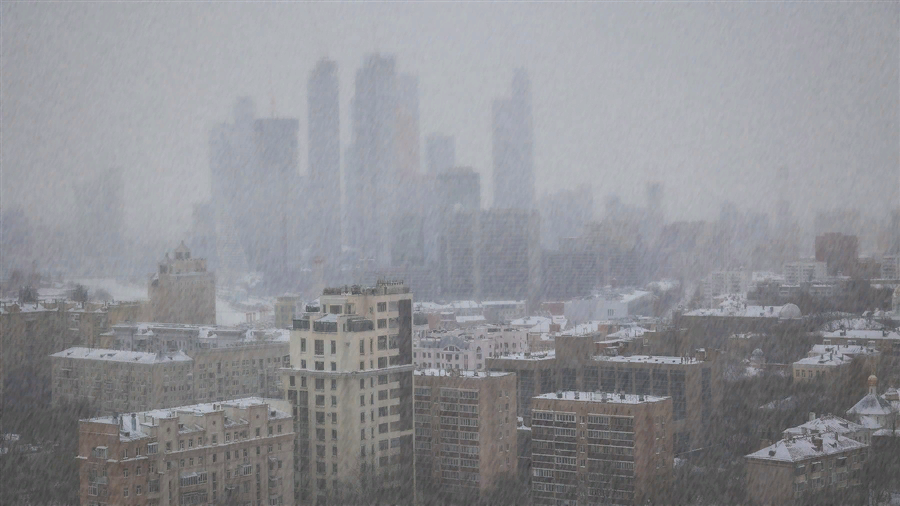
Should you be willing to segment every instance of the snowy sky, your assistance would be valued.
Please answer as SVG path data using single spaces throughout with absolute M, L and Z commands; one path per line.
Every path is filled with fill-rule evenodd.
M 59 3 L 2 5 L 0 200 L 3 206 L 21 205 L 42 221 L 71 219 L 70 184 L 100 168 L 119 165 L 127 170 L 126 195 L 129 231 L 162 238 L 187 228 L 192 203 L 209 196 L 207 132 L 212 124 L 228 119 L 236 95 L 253 95 L 259 114 L 300 117 L 300 171 L 306 171 L 306 80 L 317 59 L 325 55 L 339 62 L 344 143 L 349 140 L 349 108 L 355 71 L 368 51 L 395 52 L 400 70 L 419 75 L 422 138 L 434 130 L 456 135 L 458 162 L 480 170 L 487 203 L 491 193 L 490 103 L 507 92 L 514 67 L 523 66 L 530 70 L 533 91 L 537 193 L 592 184 L 596 200 L 617 192 L 626 203 L 642 204 L 644 181 L 664 181 L 670 219 L 715 217 L 722 199 L 767 212 L 784 185 L 776 179 L 777 166 L 789 166 L 796 207 L 801 215 L 817 207 L 857 207 L 871 211 L 875 202 L 900 202 L 900 85 L 898 81 L 900 3 L 679 4 L 358 4 L 210 3 Z

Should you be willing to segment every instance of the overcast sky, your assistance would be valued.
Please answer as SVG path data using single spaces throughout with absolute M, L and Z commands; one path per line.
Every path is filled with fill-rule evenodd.
M 490 101 L 507 94 L 514 67 L 529 69 L 533 88 L 537 193 L 592 184 L 598 203 L 606 194 L 619 193 L 626 203 L 643 204 L 643 185 L 648 179 L 665 182 L 667 211 L 671 219 L 715 217 L 722 199 L 767 211 L 784 184 L 776 179 L 777 166 L 788 166 L 798 214 L 819 207 L 855 207 L 875 211 L 900 200 L 899 4 L 795 3 L 783 4 L 550 4 L 364 4 L 156 3 L 2 4 L 0 200 L 3 206 L 20 205 L 42 221 L 70 219 L 70 184 L 102 167 L 121 166 L 127 170 L 125 194 L 130 232 L 164 238 L 187 230 L 192 203 L 209 197 L 208 130 L 214 123 L 227 120 L 235 97 L 247 93 L 256 99 L 258 114 L 300 117 L 300 171 L 306 172 L 306 80 L 317 59 L 325 55 L 339 62 L 343 143 L 349 141 L 349 107 L 355 73 L 366 53 L 377 51 L 396 53 L 399 70 L 419 75 L 422 138 L 434 130 L 457 136 L 457 161 L 481 171 L 485 201 L 491 201 Z

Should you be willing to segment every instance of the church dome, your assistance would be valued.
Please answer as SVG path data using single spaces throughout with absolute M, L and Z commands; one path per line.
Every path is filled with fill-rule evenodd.
M 798 306 L 791 303 L 783 306 L 779 313 L 779 318 L 783 319 L 787 319 L 800 318 L 802 314 Z

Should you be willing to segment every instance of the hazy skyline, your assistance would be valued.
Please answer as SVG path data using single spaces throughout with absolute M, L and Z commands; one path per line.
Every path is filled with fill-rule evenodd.
M 796 214 L 808 218 L 812 208 L 852 207 L 875 213 L 900 201 L 899 4 L 541 4 L 266 4 L 55 3 L 2 5 L 0 201 L 4 207 L 21 205 L 30 217 L 46 223 L 70 219 L 72 184 L 111 166 L 124 167 L 127 231 L 177 242 L 189 227 L 192 204 L 209 197 L 208 134 L 214 124 L 228 120 L 237 96 L 252 95 L 259 115 L 300 118 L 300 171 L 306 174 L 307 76 L 323 55 L 339 63 L 342 145 L 348 145 L 353 78 L 367 52 L 395 53 L 399 71 L 419 76 L 421 143 L 434 130 L 456 137 L 456 163 L 473 167 L 482 174 L 483 203 L 491 203 L 491 101 L 507 95 L 514 68 L 526 67 L 532 80 L 536 193 L 591 184 L 598 204 L 606 194 L 619 193 L 625 203 L 643 204 L 645 181 L 663 181 L 669 219 L 715 218 L 723 198 L 744 207 L 770 212 L 779 187 L 776 168 L 789 166 Z

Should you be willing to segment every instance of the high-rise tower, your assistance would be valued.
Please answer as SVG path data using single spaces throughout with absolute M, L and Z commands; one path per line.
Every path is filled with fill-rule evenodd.
M 320 256 L 328 265 L 336 261 L 341 251 L 341 216 L 339 90 L 337 65 L 333 60 L 321 59 L 310 74 L 308 84 L 308 168 L 310 208 L 318 211 L 315 219 L 310 221 L 310 231 L 307 237 L 313 259 Z
M 375 287 L 325 288 L 317 307 L 307 307 L 307 314 L 294 322 L 290 345 L 290 369 L 284 370 L 287 399 L 293 405 L 296 437 L 295 504 L 358 504 L 362 503 L 411 504 L 414 500 L 412 318 L 412 295 L 402 282 L 379 281 Z
M 496 99 L 493 104 L 493 161 L 494 207 L 502 209 L 534 209 L 534 198 L 533 131 L 530 78 L 524 69 L 517 69 L 514 74 L 512 84 L 512 92 L 510 98 Z
M 399 194 L 394 181 L 397 173 L 396 125 L 397 103 L 397 79 L 394 56 L 371 54 L 366 57 L 363 67 L 356 73 L 355 92 L 352 104 L 352 144 L 349 150 L 346 170 L 347 236 L 348 244 L 356 248 L 363 257 L 373 259 L 381 265 L 390 264 L 390 243 L 388 233 Z

